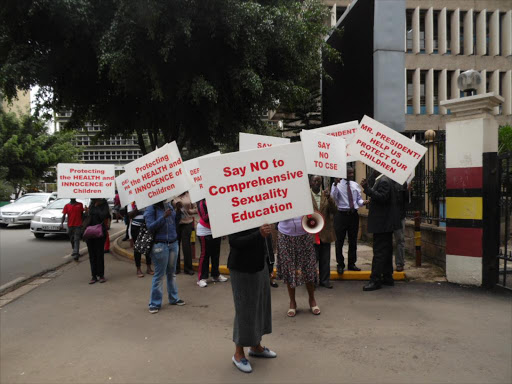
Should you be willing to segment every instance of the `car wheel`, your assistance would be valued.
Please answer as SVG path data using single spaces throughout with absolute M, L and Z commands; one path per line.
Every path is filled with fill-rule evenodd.
M 43 233 L 34 233 L 34 236 L 37 238 L 44 238 L 45 234 Z
M 0 224 L 0 228 L 6 228 L 8 225 L 9 224 L 1 223 Z

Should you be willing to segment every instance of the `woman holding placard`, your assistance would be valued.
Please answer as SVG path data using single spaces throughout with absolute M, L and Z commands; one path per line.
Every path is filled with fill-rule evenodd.
M 286 316 L 291 317 L 295 317 L 297 306 L 295 298 L 295 288 L 305 283 L 309 296 L 309 304 L 311 312 L 315 315 L 320 315 L 320 309 L 317 305 L 314 294 L 315 286 L 318 282 L 318 277 L 316 267 L 316 256 L 311 235 L 306 232 L 302 225 L 302 217 L 281 221 L 278 225 L 278 238 L 277 245 L 278 251 L 277 276 L 287 284 L 290 301 L 290 306 Z
M 88 284 L 94 284 L 99 280 L 100 284 L 106 282 L 104 275 L 104 247 L 106 236 L 108 232 L 105 223 L 106 219 L 108 219 L 110 214 L 108 204 L 105 199 L 91 199 L 91 204 L 86 210 L 86 217 L 84 221 L 84 234 L 83 236 L 86 242 L 88 250 L 91 269 L 91 279 Z M 97 232 L 94 231 L 95 228 L 99 228 Z
M 228 267 L 230 271 L 232 288 L 235 310 L 235 315 L 233 333 L 233 340 L 235 344 L 235 353 L 231 359 L 238 369 L 246 373 L 252 372 L 251 363 L 245 358 L 244 347 L 250 347 L 248 356 L 264 358 L 276 358 L 276 353 L 261 345 L 262 336 L 272 332 L 270 285 L 268 265 L 266 260 L 269 256 L 266 252 L 266 245 L 271 235 L 271 226 L 266 224 L 260 227 L 229 235 L 230 252 L 228 260 Z

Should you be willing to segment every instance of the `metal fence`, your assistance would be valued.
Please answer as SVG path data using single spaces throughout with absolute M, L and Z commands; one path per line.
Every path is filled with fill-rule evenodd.
M 445 202 L 446 192 L 446 164 L 445 160 L 446 156 L 446 133 L 442 130 L 430 131 L 408 131 L 403 134 L 410 138 L 414 138 L 416 142 L 427 148 L 427 152 L 415 169 L 415 176 L 413 180 L 413 188 L 410 194 L 409 201 L 407 205 L 407 217 L 413 217 L 415 212 L 419 211 L 422 221 L 426 223 L 442 226 L 446 226 L 446 206 Z
M 511 225 L 512 217 L 512 151 L 499 156 L 499 181 L 500 231 L 500 238 L 498 260 L 499 273 L 498 280 L 498 285 L 512 290 L 512 238 L 511 233 L 512 229 Z

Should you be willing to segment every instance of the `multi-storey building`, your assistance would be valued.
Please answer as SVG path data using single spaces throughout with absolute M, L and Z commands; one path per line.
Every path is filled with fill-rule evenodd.
M 77 160 L 81 162 L 88 163 L 114 164 L 121 167 L 130 162 L 142 156 L 142 154 L 135 134 L 128 137 L 124 137 L 120 135 L 112 136 L 106 139 L 93 140 L 94 136 L 101 132 L 102 128 L 100 124 L 85 123 L 84 126 L 79 128 L 76 134 L 75 145 L 82 150 L 80 156 Z M 57 129 L 62 129 L 62 127 L 69 119 L 71 112 L 62 112 L 56 116 Z
M 456 84 L 460 72 L 472 69 L 479 71 L 483 80 L 476 93 L 496 92 L 505 98 L 504 104 L 495 110 L 499 124 L 506 124 L 512 122 L 512 3 L 508 0 L 355 0 L 350 1 L 326 1 L 327 6 L 347 6 L 347 10 L 337 21 L 336 28 L 343 31 L 343 35 L 335 34 L 331 35 L 328 42 L 343 52 L 344 66 L 327 64 L 327 69 L 335 81 L 323 83 L 323 121 L 325 125 L 361 118 L 363 114 L 367 114 L 399 131 L 414 130 L 444 129 L 448 111 L 439 105 L 441 101 L 462 96 Z

